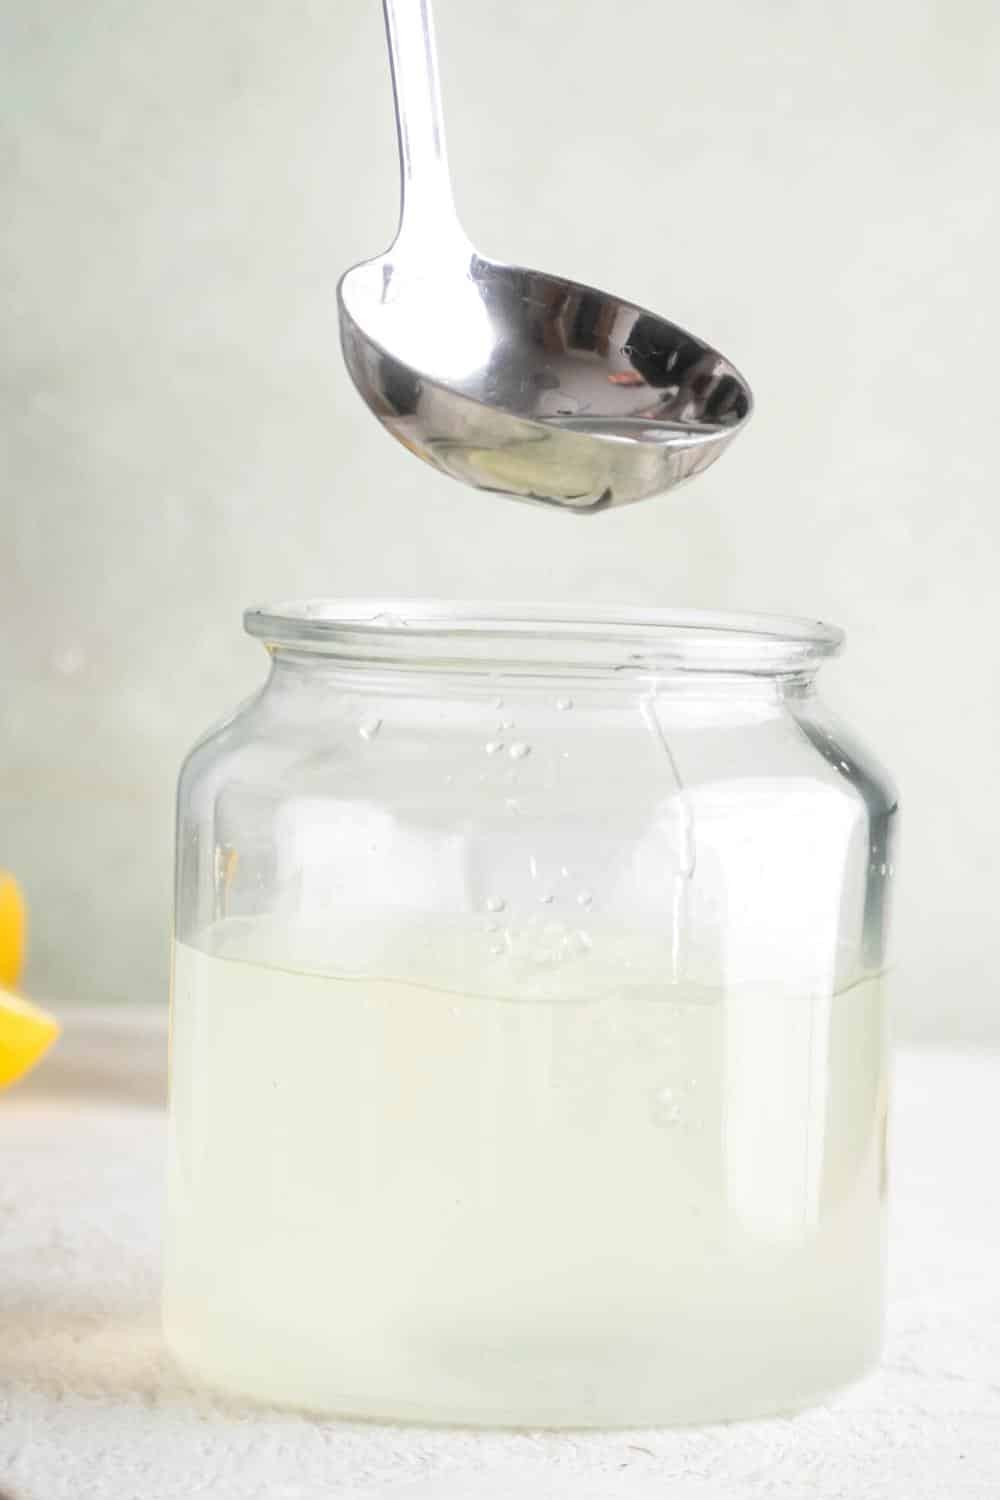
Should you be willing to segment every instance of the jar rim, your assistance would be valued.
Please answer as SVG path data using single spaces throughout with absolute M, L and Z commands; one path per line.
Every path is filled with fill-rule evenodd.
M 809 618 L 651 607 L 375 598 L 311 598 L 251 607 L 243 615 L 245 631 L 275 650 L 303 651 L 359 662 L 494 671 L 548 671 L 647 672 L 663 670 L 714 671 L 775 675 L 808 672 L 841 650 L 845 634 L 835 626 Z

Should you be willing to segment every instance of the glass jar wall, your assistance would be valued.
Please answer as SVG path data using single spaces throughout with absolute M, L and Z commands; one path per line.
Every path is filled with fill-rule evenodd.
M 179 791 L 165 1323 L 176 1357 L 212 1383 L 260 1398 L 364 1416 L 515 1425 L 628 1425 L 734 1417 L 801 1406 L 859 1375 L 877 1357 L 882 1319 L 886 1073 L 883 977 L 895 799 L 886 777 L 817 701 L 813 677 L 841 636 L 811 622 L 723 616 L 320 600 L 248 613 L 247 627 L 271 653 L 264 689 L 192 751 Z

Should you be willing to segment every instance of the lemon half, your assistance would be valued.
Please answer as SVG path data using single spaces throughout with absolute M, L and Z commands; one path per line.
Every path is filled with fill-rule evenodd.
M 0 987 L 11 987 L 16 983 L 23 963 L 25 946 L 26 920 L 26 910 L 23 895 L 17 882 L 12 875 L 0 871 Z
M 15 1082 L 40 1060 L 59 1034 L 59 1024 L 52 1016 L 11 992 L 9 987 L 16 982 L 22 967 L 25 947 L 26 911 L 21 890 L 13 876 L 0 871 L 0 1088 Z
M 37 1007 L 4 989 L 0 989 L 0 1089 L 15 1082 L 37 1063 L 59 1035 L 60 1027 L 54 1017 Z

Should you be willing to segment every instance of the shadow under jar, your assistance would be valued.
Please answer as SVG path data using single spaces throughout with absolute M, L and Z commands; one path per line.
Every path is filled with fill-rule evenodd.
M 813 675 L 842 638 L 823 624 L 759 617 L 371 601 L 313 601 L 248 612 L 246 625 L 271 654 L 265 687 L 188 756 L 179 790 L 165 1323 L 177 1359 L 213 1384 L 272 1402 L 380 1418 L 529 1426 L 637 1425 L 711 1420 L 795 1409 L 858 1377 L 878 1356 L 883 1302 L 886 1044 L 882 980 L 896 800 L 884 773 L 817 702 Z

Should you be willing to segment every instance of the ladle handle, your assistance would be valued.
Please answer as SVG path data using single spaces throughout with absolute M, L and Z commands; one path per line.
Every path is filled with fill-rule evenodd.
M 448 167 L 444 122 L 440 94 L 431 0 L 382 0 L 391 67 L 400 161 L 401 183 L 400 219 L 394 249 L 422 247 L 424 254 L 454 246 L 465 252 L 471 248 L 457 217 Z

